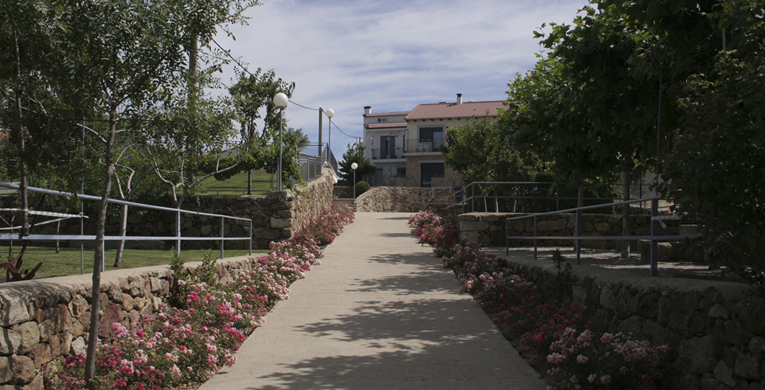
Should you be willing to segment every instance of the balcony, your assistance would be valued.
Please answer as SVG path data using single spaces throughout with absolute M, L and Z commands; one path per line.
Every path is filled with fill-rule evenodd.
M 436 139 L 412 140 L 406 140 L 405 145 L 404 153 L 440 153 L 438 146 L 443 144 L 443 145 L 447 144 L 445 138 L 434 138 Z
M 372 156 L 372 160 L 377 160 L 394 159 L 403 157 L 400 152 L 400 147 L 398 151 L 389 148 L 387 149 L 373 148 L 370 149 Z

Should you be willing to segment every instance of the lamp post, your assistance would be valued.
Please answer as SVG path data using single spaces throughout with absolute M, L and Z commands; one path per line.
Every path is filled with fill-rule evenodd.
M 356 196 L 355 185 L 356 185 L 355 180 L 355 172 L 358 166 L 358 164 L 354 162 L 354 163 L 351 164 L 351 167 L 353 171 L 353 197 L 355 200 Z
M 333 109 L 327 109 L 325 112 L 326 116 L 329 118 L 328 123 L 328 152 L 331 150 L 331 120 L 334 115 L 335 114 Z M 329 161 L 328 157 L 328 153 L 327 154 L 326 158 L 328 162 Z
M 287 107 L 288 102 L 288 98 L 285 94 L 280 92 L 275 95 L 273 99 L 273 103 L 280 108 L 279 133 L 279 158 L 278 162 L 277 183 L 277 188 L 280 193 L 283 189 L 282 176 L 282 147 L 283 149 L 282 140 L 282 122 L 284 109 Z

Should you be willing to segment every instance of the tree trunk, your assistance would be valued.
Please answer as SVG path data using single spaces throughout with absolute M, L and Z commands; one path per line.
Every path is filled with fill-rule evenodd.
M 16 73 L 17 81 L 15 93 L 15 102 L 18 122 L 17 129 L 19 140 L 19 170 L 20 176 L 21 214 L 21 222 L 20 239 L 29 234 L 28 198 L 27 181 L 27 173 L 25 159 L 25 136 L 22 123 L 22 105 L 21 101 L 22 87 L 21 61 L 16 28 L 13 31 L 14 36 L 16 67 Z
M 622 212 L 622 219 L 623 235 L 627 236 L 632 234 L 631 205 L 623 205 Z M 631 168 L 631 166 L 625 165 L 623 172 L 623 201 L 630 201 Z M 622 243 L 622 252 L 621 254 L 622 258 L 629 258 L 630 254 L 630 240 L 624 240 Z
M 106 147 L 104 158 L 106 165 L 104 176 L 105 181 L 101 201 L 100 199 L 96 225 L 96 234 L 94 264 L 93 269 L 91 295 L 91 311 L 86 359 L 85 366 L 85 380 L 90 387 L 94 378 L 100 317 L 100 291 L 101 269 L 104 259 L 104 252 L 103 248 L 107 207 L 109 194 L 111 189 L 112 179 L 114 172 L 114 163 L 112 157 L 112 148 L 114 141 L 116 130 L 116 109 L 112 108 L 109 114 L 109 133 L 107 138 Z
M 125 246 L 125 240 L 120 240 L 118 244 L 117 252 L 115 258 L 114 267 L 121 267 L 122 260 Z M 120 236 L 125 236 L 126 232 L 128 216 L 128 205 L 123 205 L 122 210 L 122 216 L 120 228 Z
M 252 170 L 250 169 L 248 169 L 247 173 L 248 177 L 247 182 L 248 180 L 248 186 L 247 193 L 248 195 L 252 195 L 252 179 L 251 174 Z

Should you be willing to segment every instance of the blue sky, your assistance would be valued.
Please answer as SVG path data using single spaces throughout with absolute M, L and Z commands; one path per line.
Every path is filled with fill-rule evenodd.
M 586 0 L 558 0 L 522 1 L 484 0 L 463 1 L 443 0 L 262 0 L 262 5 L 248 10 L 249 26 L 232 26 L 236 42 L 221 34 L 215 39 L 252 68 L 274 69 L 278 78 L 297 83 L 292 101 L 313 108 L 330 108 L 335 111 L 334 124 L 352 137 L 362 137 L 363 107 L 369 105 L 374 113 L 411 110 L 418 104 L 454 101 L 457 93 L 462 93 L 464 101 L 501 100 L 506 99 L 507 83 L 518 73 L 523 73 L 532 68 L 541 49 L 531 33 L 546 22 L 571 23 L 579 9 L 587 4 Z M 318 141 L 318 113 L 292 105 L 285 110 L 290 127 L 302 128 L 314 144 Z M 339 158 L 353 139 L 332 128 L 332 149 Z M 222 82 L 229 83 L 234 74 L 229 68 L 222 76 Z M 326 117 L 323 122 L 325 143 L 328 137 Z

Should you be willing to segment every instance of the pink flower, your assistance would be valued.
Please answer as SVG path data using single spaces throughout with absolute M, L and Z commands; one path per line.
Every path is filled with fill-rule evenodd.
M 611 377 L 608 375 L 603 375 L 600 380 L 601 384 L 606 385 L 610 384 L 611 382 Z
M 593 382 L 597 379 L 597 375 L 596 374 L 592 374 L 588 376 L 588 382 L 591 383 L 595 383 Z
M 581 364 L 587 363 L 588 359 L 586 356 L 580 354 L 580 355 L 577 356 L 577 362 Z
M 171 370 L 171 372 L 174 376 L 179 377 L 181 374 L 180 369 L 174 364 Z

